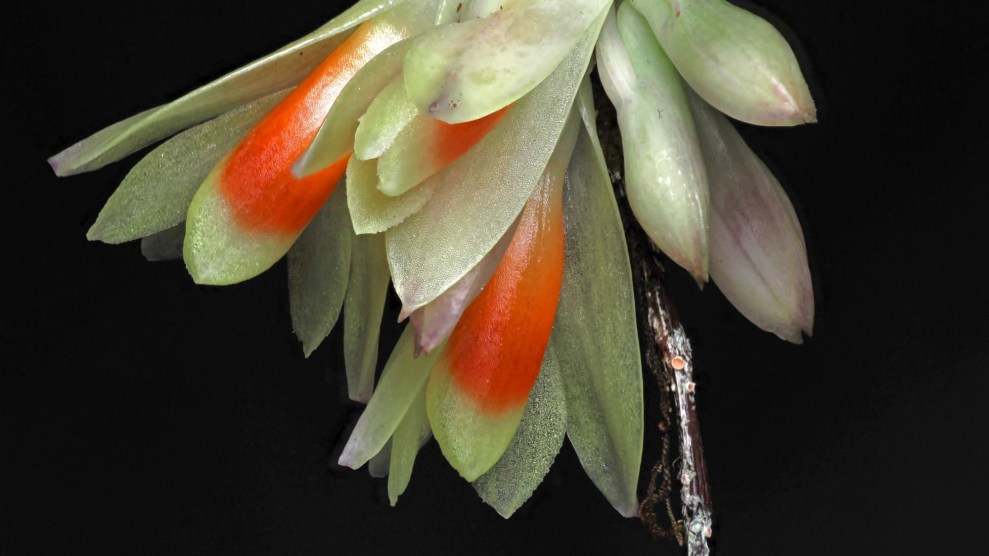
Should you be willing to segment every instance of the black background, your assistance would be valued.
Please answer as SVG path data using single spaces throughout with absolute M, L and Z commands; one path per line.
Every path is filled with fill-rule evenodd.
M 166 554 L 487 553 L 677 554 L 673 544 L 651 540 L 640 523 L 619 517 L 588 481 L 568 446 L 533 499 L 510 521 L 501 520 L 445 463 L 434 443 L 422 452 L 410 488 L 394 509 L 388 507 L 382 481 L 330 464 L 359 412 L 345 397 L 337 332 L 307 361 L 291 333 L 283 263 L 251 282 L 223 289 L 194 286 L 180 263 L 147 263 L 135 244 L 116 247 L 87 242 L 83 234 L 136 156 L 91 174 L 56 180 L 44 161 L 51 154 L 119 119 L 168 100 L 314 28 L 341 9 L 332 2 L 94 2 L 62 4 L 36 2 L 4 8 L 2 20 L 4 213 L 3 360 L 0 382 L 0 554 Z M 946 554 L 985 544 L 987 367 L 989 354 L 985 195 L 986 179 L 986 34 L 975 2 L 761 0 L 796 45 L 819 107 L 820 124 L 797 129 L 743 130 L 782 179 L 803 218 L 818 296 L 815 337 L 802 346 L 791 346 L 760 332 L 735 313 L 713 286 L 700 293 L 681 272 L 674 273 L 673 290 L 697 353 L 700 410 L 716 502 L 716 554 Z

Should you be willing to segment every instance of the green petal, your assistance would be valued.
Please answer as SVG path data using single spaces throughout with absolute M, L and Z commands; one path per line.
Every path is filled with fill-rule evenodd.
M 355 233 L 362 234 L 382 232 L 401 223 L 425 205 L 434 194 L 435 182 L 430 180 L 399 196 L 389 196 L 378 190 L 377 160 L 363 161 L 351 156 L 347 166 L 348 202 Z
M 436 189 L 433 199 L 403 223 L 388 230 L 387 241 L 389 261 L 396 290 L 406 309 L 411 311 L 433 300 L 459 280 L 488 253 L 518 216 L 547 165 L 570 113 L 573 100 L 585 71 L 604 13 L 591 27 L 584 39 L 546 80 L 512 107 L 497 126 L 479 143 L 448 167 L 405 194 L 409 195 L 430 188 Z
M 345 12 L 308 35 L 181 97 L 174 101 L 146 111 L 110 126 L 50 158 L 49 162 L 58 176 L 66 176 L 97 169 L 176 132 L 216 116 L 241 105 L 296 85 L 332 52 L 345 37 L 343 33 L 391 6 L 399 4 L 405 0 L 361 0 Z
M 226 155 L 252 127 L 284 97 L 287 91 L 282 91 L 256 101 L 180 133 L 152 151 L 133 167 L 107 202 L 87 234 L 88 239 L 117 244 L 147 236 L 177 225 L 185 219 L 187 209 L 197 189 L 220 159 Z
M 354 137 L 354 155 L 363 160 L 380 157 L 396 139 L 401 131 L 415 118 L 418 112 L 406 93 L 402 75 L 396 75 L 374 100 L 361 118 Z
M 340 465 L 357 469 L 382 449 L 408 411 L 427 379 L 439 353 L 413 357 L 414 344 L 411 326 L 406 326 L 385 367 L 379 384 L 367 407 L 358 422 L 339 459 Z
M 636 489 L 642 452 L 643 434 L 643 388 L 630 265 L 623 230 L 603 156 L 586 133 L 581 133 L 571 163 L 564 198 L 566 241 L 565 271 L 552 342 L 559 363 L 567 400 L 568 435 L 587 474 L 614 507 L 627 518 L 637 513 Z
M 425 388 L 420 388 L 418 395 L 395 431 L 391 442 L 392 446 L 388 485 L 388 494 L 391 505 L 395 506 L 400 495 L 404 493 L 409 483 L 417 454 L 420 449 L 430 437 L 431 433 L 426 408 Z
M 507 0 L 499 3 L 499 10 L 486 17 L 440 27 L 423 35 L 410 50 L 405 62 L 405 84 L 410 97 L 420 112 L 450 123 L 458 123 L 477 119 L 493 112 L 519 99 L 546 79 L 570 53 L 609 4 L 609 0 Z
M 540 373 L 531 393 L 518 429 L 510 444 L 501 458 L 491 469 L 476 480 L 473 485 L 483 500 L 497 511 L 504 518 L 510 517 L 532 494 L 548 472 L 563 443 L 566 431 L 567 415 L 566 402 L 559 367 L 552 350 L 547 349 Z
M 722 0 L 661 1 L 651 0 L 632 0 L 632 4 L 646 17 L 660 43 L 686 81 L 708 102 L 731 117 L 756 125 L 789 126 L 816 121 L 815 106 L 794 54 L 781 34 L 768 22 L 756 15 Z
M 180 259 L 182 256 L 183 242 L 185 234 L 185 227 L 183 223 L 156 233 L 146 236 L 141 239 L 141 251 L 146 260 L 153 262 Z
M 366 404 L 372 395 L 377 362 L 380 326 L 390 278 L 385 251 L 383 234 L 353 236 L 350 273 L 344 308 L 344 356 L 349 398 Z
M 624 3 L 619 10 L 616 25 L 612 17 L 605 23 L 598 49 L 600 74 L 606 91 L 616 107 L 625 157 L 625 181 L 629 203 L 637 219 L 652 240 L 672 259 L 690 272 L 699 283 L 707 282 L 709 265 L 709 188 L 703 158 L 683 85 L 676 69 L 662 51 L 646 21 L 630 4 Z
M 335 326 L 343 304 L 350 268 L 352 230 L 346 203 L 345 185 L 340 184 L 325 205 L 313 219 L 287 254 L 290 309 L 294 331 L 302 343 L 304 352 L 307 357 L 314 351 Z

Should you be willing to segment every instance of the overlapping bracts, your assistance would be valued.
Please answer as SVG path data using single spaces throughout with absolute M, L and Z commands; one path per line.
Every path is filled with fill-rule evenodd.
M 568 436 L 590 477 L 621 515 L 635 516 L 643 431 L 642 380 L 628 252 L 594 122 L 589 74 L 594 65 L 617 112 L 624 147 L 627 194 L 636 217 L 655 243 L 702 284 L 710 275 L 742 313 L 758 326 L 796 343 L 812 331 L 813 301 L 801 229 L 783 189 L 721 114 L 759 125 L 792 125 L 815 120 L 813 104 L 791 50 L 767 22 L 721 0 L 674 1 L 520 0 L 451 2 L 443 0 L 364 0 L 310 35 L 170 103 L 115 124 L 50 159 L 59 176 L 93 170 L 180 131 L 137 164 L 108 202 L 88 234 L 91 239 L 117 243 L 141 238 L 150 259 L 180 253 L 197 284 L 230 284 L 250 279 L 287 255 L 293 325 L 308 356 L 343 317 L 346 368 L 351 398 L 368 404 L 340 457 L 340 464 L 389 472 L 388 491 L 393 504 L 408 486 L 418 448 L 434 436 L 448 460 L 502 516 L 509 516 L 530 496 Z M 390 283 L 401 301 L 408 324 L 375 385 L 378 331 Z

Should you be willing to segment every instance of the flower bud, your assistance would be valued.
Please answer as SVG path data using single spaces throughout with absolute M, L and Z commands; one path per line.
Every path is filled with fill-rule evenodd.
M 699 283 L 707 282 L 708 272 L 708 186 L 704 163 L 682 82 L 674 66 L 663 52 L 644 18 L 627 2 L 619 8 L 617 18 L 610 14 L 598 43 L 599 70 L 604 88 L 615 105 L 624 149 L 626 190 L 630 205 L 637 219 L 650 238 L 674 261 L 689 271 Z
M 774 176 L 752 151 L 727 119 L 695 95 L 690 95 L 696 123 L 709 174 L 711 190 L 711 277 L 731 303 L 748 319 L 761 328 L 795 344 L 802 341 L 801 332 L 812 335 L 814 300 L 804 241 L 799 222 L 790 201 Z
M 631 0 L 632 4 L 645 16 L 662 46 L 686 81 L 704 100 L 731 117 L 751 124 L 769 126 L 790 126 L 817 121 L 815 106 L 794 54 L 781 34 L 768 22 L 756 15 L 722 0 L 694 0 L 688 3 L 677 0 Z

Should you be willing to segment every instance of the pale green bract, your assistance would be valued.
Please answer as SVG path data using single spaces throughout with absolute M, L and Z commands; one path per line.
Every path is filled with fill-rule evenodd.
M 302 343 L 303 351 L 307 357 L 315 350 L 335 326 L 342 308 L 350 271 L 352 235 L 346 200 L 346 184 L 340 183 L 326 204 L 310 223 L 287 254 L 290 310 L 294 332 Z
M 635 515 L 638 507 L 636 489 L 642 452 L 643 432 L 642 376 L 630 266 L 623 229 L 602 153 L 585 130 L 581 133 L 569 168 L 564 197 L 564 218 L 566 238 L 566 256 L 563 281 L 551 344 L 558 359 L 566 396 L 568 421 L 567 432 L 585 470 L 597 487 L 621 514 L 628 517 Z
M 360 0 L 345 12 L 306 36 L 270 54 L 240 68 L 167 104 L 148 110 L 112 125 L 50 158 L 49 162 L 58 176 L 66 176 L 97 169 L 174 133 L 249 102 L 296 85 L 332 52 L 345 37 L 344 33 L 377 14 L 406 0 Z
M 279 92 L 238 108 L 180 133 L 153 150 L 132 168 L 107 202 L 87 234 L 87 239 L 116 244 L 144 237 L 178 225 L 184 221 L 188 207 L 197 189 L 212 169 L 240 140 L 287 92 Z
M 616 109 L 623 142 L 626 191 L 629 203 L 638 221 L 649 236 L 670 258 L 690 272 L 699 283 L 707 282 L 709 265 L 709 194 L 706 172 L 689 107 L 679 75 L 663 52 L 644 19 L 627 3 L 623 3 L 617 17 L 609 16 L 601 35 L 597 52 L 602 83 Z
M 363 161 L 355 157 L 351 157 L 346 170 L 347 182 L 351 186 L 348 190 L 348 199 L 354 230 L 357 234 L 377 233 L 385 231 L 401 223 L 418 211 L 432 198 L 436 184 L 436 180 L 430 180 L 398 196 L 389 196 L 378 189 L 377 159 Z
M 357 469 L 381 450 L 390 438 L 409 409 L 419 392 L 424 386 L 431 370 L 441 350 L 413 358 L 414 345 L 411 327 L 407 326 L 392 352 L 375 392 L 359 420 L 339 459 L 340 465 Z
M 367 160 L 380 157 L 392 144 L 401 132 L 416 116 L 418 112 L 405 91 L 403 75 L 399 74 L 378 95 L 361 118 L 354 136 L 354 155 L 363 160 Z
M 395 288 L 406 309 L 413 310 L 433 300 L 471 270 L 500 239 L 521 211 L 548 163 L 570 113 L 571 105 L 588 63 L 600 25 L 605 17 L 602 12 L 580 43 L 550 76 L 534 90 L 514 104 L 495 129 L 463 156 L 406 194 L 410 195 L 429 187 L 436 187 L 432 199 L 413 215 L 386 233 L 388 256 Z
M 436 28 L 416 40 L 405 61 L 405 84 L 410 97 L 420 112 L 449 123 L 459 123 L 478 119 L 508 105 L 534 89 L 552 73 L 594 26 L 595 19 L 611 4 L 608 0 L 507 0 L 498 4 L 500 8 L 486 17 Z
M 567 408 L 559 367 L 552 349 L 547 348 L 540 372 L 529 397 L 521 422 L 509 446 L 496 464 L 473 483 L 474 488 L 485 502 L 507 519 L 529 499 L 550 469 L 563 443 L 567 426 Z

